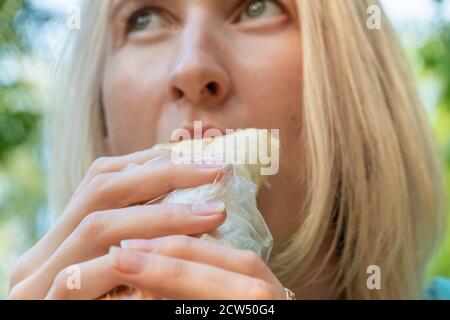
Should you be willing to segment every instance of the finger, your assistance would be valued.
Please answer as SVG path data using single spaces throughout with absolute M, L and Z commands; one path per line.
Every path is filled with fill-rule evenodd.
M 28 276 L 49 257 L 75 227 L 82 218 L 78 219 L 66 221 L 67 215 L 63 214 L 57 223 L 57 227 L 50 231 L 25 254 L 21 258 L 15 265 L 11 279 L 11 286 L 13 286 Z M 165 150 L 148 149 L 121 156 L 113 157 L 102 157 L 95 160 L 90 167 L 86 175 L 76 190 L 71 201 L 79 196 L 80 190 L 84 190 L 94 177 L 100 174 L 104 174 L 119 171 L 132 162 L 139 165 L 168 155 L 171 153 Z
M 105 255 L 85 262 L 67 267 L 57 274 L 48 293 L 45 298 L 47 300 L 82 300 L 109 299 L 106 295 L 121 285 L 120 280 L 116 277 L 111 265 L 109 255 Z M 147 293 L 144 295 L 136 294 L 136 299 L 161 299 L 156 295 Z
M 198 186 L 216 181 L 222 179 L 225 175 L 227 171 L 225 167 L 220 165 L 215 167 L 201 165 L 181 164 L 174 164 L 169 157 L 156 162 L 150 162 L 135 168 L 129 171 L 96 176 L 86 188 L 83 192 L 87 201 L 83 202 L 89 206 L 93 205 L 100 210 L 114 208 L 119 208 L 136 204 L 151 200 L 164 195 L 176 189 L 184 189 Z
M 157 198 L 175 189 L 184 189 L 212 182 L 225 176 L 227 170 L 223 167 L 214 167 L 199 165 L 177 165 L 172 162 L 169 155 L 164 155 L 157 158 L 149 160 L 145 163 L 129 171 L 106 173 L 95 176 L 75 200 L 70 202 L 63 215 L 56 224 L 23 258 L 23 264 L 26 271 L 22 273 L 22 279 L 42 265 L 80 223 L 83 218 L 92 212 L 125 207 L 146 200 Z
M 266 281 L 204 264 L 150 253 L 143 253 L 138 251 L 116 248 L 111 248 L 110 253 L 112 266 L 121 283 L 148 291 L 170 299 L 233 299 L 270 300 L 282 297 L 281 290 L 276 289 Z
M 212 166 L 196 165 L 174 164 L 171 160 L 170 156 L 164 156 L 155 161 L 150 161 L 129 171 L 108 173 L 102 174 L 95 176 L 77 198 L 76 200 L 71 202 L 66 210 L 65 215 L 73 223 L 78 224 L 85 215 L 90 212 L 110 209 L 121 208 L 142 203 L 163 196 L 176 189 L 182 189 L 194 187 L 216 181 L 223 178 L 227 174 L 227 169 L 223 166 L 210 167 Z
M 55 300 L 86 300 L 95 299 L 110 291 L 116 287 L 118 282 L 112 270 L 108 255 L 104 255 L 95 259 L 82 263 L 69 266 L 65 268 L 57 274 L 48 293 L 45 298 Z
M 135 237 L 142 238 L 150 238 L 178 234 L 192 234 L 211 231 L 223 223 L 226 217 L 224 203 L 199 206 L 177 205 L 169 205 L 165 204 L 133 207 L 96 213 L 89 215 L 44 264 L 20 284 L 23 289 L 29 288 L 35 298 L 40 299 L 47 293 L 53 280 L 59 271 L 70 265 L 89 260 L 99 256 L 105 254 L 110 246 L 119 244 L 121 240 Z
M 130 164 L 135 164 L 140 165 L 152 159 L 158 158 L 165 155 L 169 154 L 169 152 L 164 150 L 147 149 L 144 150 L 120 156 L 106 157 L 101 157 L 95 160 L 91 165 L 86 174 L 84 178 L 77 188 L 72 198 L 73 199 L 78 195 L 80 191 L 84 189 L 91 180 L 96 176 L 100 174 L 113 172 L 117 172 L 123 169 Z
M 153 253 L 215 266 L 226 270 L 251 276 L 257 278 L 263 279 L 269 282 L 274 282 L 278 281 L 269 268 L 255 252 L 248 250 L 240 250 L 206 240 L 184 235 L 173 235 L 147 240 L 136 239 L 121 241 L 121 247 L 127 249 L 137 250 L 148 253 Z

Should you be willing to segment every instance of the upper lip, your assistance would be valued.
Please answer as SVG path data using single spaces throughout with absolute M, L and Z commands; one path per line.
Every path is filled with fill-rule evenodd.
M 207 130 L 211 129 L 215 129 L 219 131 L 222 135 L 226 135 L 226 130 L 223 128 L 215 124 L 211 123 L 202 123 L 201 132 L 201 137 L 203 138 L 204 135 Z M 189 124 L 191 125 L 185 125 L 181 128 L 187 130 L 188 130 L 193 140 L 195 136 L 195 128 L 193 124 Z
M 194 139 L 203 138 L 206 131 L 210 129 L 215 129 L 219 131 L 222 135 L 226 135 L 226 130 L 223 128 L 215 124 L 207 122 L 202 122 L 201 133 L 197 128 L 197 133 L 194 126 L 194 124 L 186 124 L 179 128 L 174 131 L 174 135 L 171 136 L 186 136 L 182 133 L 178 132 L 178 130 L 187 130 L 189 134 L 189 139 Z M 174 140 L 172 138 L 170 142 L 178 142 L 178 140 Z M 200 133 L 202 137 L 195 136 L 195 134 L 199 135 L 197 134 Z M 180 133 L 179 135 L 177 134 Z

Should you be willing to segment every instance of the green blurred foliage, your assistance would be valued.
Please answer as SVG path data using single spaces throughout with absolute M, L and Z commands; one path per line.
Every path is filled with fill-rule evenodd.
M 22 79 L 16 79 L 11 83 L 4 83 L 0 82 L 0 161 L 4 161 L 7 154 L 18 145 L 24 143 L 33 131 L 38 120 L 39 115 L 31 111 L 28 105 L 33 102 L 30 96 L 33 84 L 27 82 Z M 19 56 L 26 54 L 23 42 L 14 24 L 15 19 L 20 11 L 26 10 L 23 1 L 19 0 L 10 1 L 4 0 L 0 0 L 0 58 L 6 59 L 12 57 L 15 59 Z
M 19 83 L 10 86 L 0 87 L 0 161 L 4 163 L 6 155 L 18 146 L 27 141 L 32 133 L 35 132 L 37 122 L 39 122 L 40 116 L 35 112 L 16 110 L 7 101 L 13 99 L 20 101 L 23 97 L 19 96 L 29 90 L 26 85 Z M 13 98 L 18 94 L 19 98 Z
M 434 128 L 443 154 L 446 167 L 447 197 L 450 200 L 450 21 L 438 16 L 434 23 L 432 35 L 427 40 L 423 46 L 419 48 L 418 53 L 421 59 L 421 65 L 420 76 L 435 80 L 439 85 L 440 89 L 436 109 Z M 442 245 L 437 252 L 435 257 L 429 266 L 428 275 L 429 281 L 437 276 L 445 276 L 450 277 L 450 217 L 449 219 L 448 228 Z M 442 6 L 444 2 L 449 0 L 438 0 L 438 6 Z M 439 7 L 437 12 L 442 12 Z M 450 211 L 450 203 L 448 208 Z
M 41 122 L 42 104 L 40 100 L 38 84 L 34 83 L 28 76 L 30 61 L 30 45 L 24 31 L 28 25 L 39 17 L 26 0 L 0 0 L 0 298 L 6 297 L 8 290 L 8 275 L 15 260 L 42 235 L 43 229 L 41 216 L 45 206 L 44 187 L 45 183 L 41 161 Z

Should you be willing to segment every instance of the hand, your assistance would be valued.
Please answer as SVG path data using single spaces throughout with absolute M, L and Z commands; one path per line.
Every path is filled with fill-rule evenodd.
M 212 182 L 225 174 L 223 167 L 206 167 L 191 165 L 173 165 L 169 152 L 151 149 L 119 157 L 102 158 L 95 161 L 74 194 L 57 223 L 37 244 L 21 257 L 14 267 L 10 280 L 10 299 L 41 299 L 46 297 L 54 284 L 67 275 L 67 268 L 74 264 L 87 265 L 91 266 L 103 262 L 110 246 L 119 244 L 121 240 L 132 238 L 151 238 L 179 234 L 189 235 L 211 231 L 224 222 L 226 215 L 223 206 L 217 205 L 204 206 L 170 205 L 157 204 L 153 205 L 136 205 L 158 198 L 175 189 L 193 187 Z M 95 288 L 99 297 L 115 287 L 102 282 L 102 287 Z M 127 171 L 120 171 L 131 162 L 139 165 Z
M 95 260 L 79 265 L 83 278 L 84 284 L 81 290 L 67 290 L 65 284 L 67 280 L 67 274 L 55 282 L 47 298 L 56 299 L 79 299 L 94 298 L 107 289 L 115 287 L 122 284 L 137 288 L 167 299 L 219 299 L 284 300 L 286 296 L 282 285 L 258 255 L 251 251 L 240 250 L 224 246 L 210 241 L 182 235 L 177 235 L 145 240 L 130 240 L 122 242 L 122 248 L 112 247 L 109 254 Z

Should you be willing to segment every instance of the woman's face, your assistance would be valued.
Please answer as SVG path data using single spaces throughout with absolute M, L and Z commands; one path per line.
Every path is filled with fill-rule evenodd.
M 204 0 L 117 0 L 113 3 L 112 28 L 103 85 L 103 96 L 108 133 L 108 146 L 112 154 L 122 154 L 150 147 L 156 143 L 167 142 L 175 129 L 192 126 L 195 120 L 201 120 L 204 126 L 222 129 L 253 128 L 280 129 L 280 139 L 287 140 L 297 135 L 301 102 L 301 47 L 295 0 L 269 1 Z
M 203 126 L 224 129 L 253 128 L 279 129 L 281 145 L 279 186 L 287 187 L 286 177 L 298 174 L 298 155 L 293 152 L 299 144 L 302 91 L 302 67 L 301 38 L 295 0 L 265 1 L 214 0 L 116 0 L 113 3 L 110 38 L 103 82 L 103 99 L 107 129 L 106 152 L 114 155 L 128 153 L 147 148 L 157 143 L 168 142 L 175 129 L 193 127 L 194 121 L 202 121 Z M 293 196 L 298 198 L 298 189 Z

